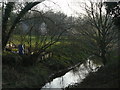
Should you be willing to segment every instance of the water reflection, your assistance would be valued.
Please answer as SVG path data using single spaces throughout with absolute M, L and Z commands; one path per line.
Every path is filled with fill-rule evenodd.
M 50 88 L 48 89 L 52 88 L 50 89 L 55 88 L 64 88 L 70 85 L 74 85 L 76 83 L 80 83 L 89 73 L 90 72 L 94 72 L 98 70 L 98 66 L 99 67 L 102 65 L 97 65 L 92 62 L 92 61 L 88 59 L 86 62 L 87 63 L 82 64 L 78 67 L 77 67 L 72 70 L 68 72 L 64 75 L 60 77 L 53 79 L 53 81 L 50 81 L 52 82 L 46 84 L 46 85 L 42 87 L 42 90 L 46 88 Z

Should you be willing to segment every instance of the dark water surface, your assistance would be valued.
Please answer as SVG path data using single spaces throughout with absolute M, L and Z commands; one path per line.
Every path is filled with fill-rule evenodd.
M 42 88 L 41 90 L 45 89 L 46 88 L 52 89 L 53 88 L 64 88 L 69 86 L 70 85 L 74 85 L 74 84 L 82 82 L 83 79 L 91 72 L 95 72 L 99 69 L 97 68 L 102 66 L 100 65 L 94 64 L 93 61 L 92 61 L 88 59 L 86 62 L 87 63 L 82 64 L 77 67 L 76 67 L 68 72 L 64 75 L 60 77 L 58 77 L 54 79 L 52 79 L 54 80 L 50 82 L 45 84 Z

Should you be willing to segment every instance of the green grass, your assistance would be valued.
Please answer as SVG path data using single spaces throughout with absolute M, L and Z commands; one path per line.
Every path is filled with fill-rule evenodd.
M 29 46 L 28 41 L 30 40 L 28 35 L 26 36 L 24 36 L 26 37 L 22 40 L 20 35 L 11 35 L 13 36 L 9 39 L 13 42 L 14 42 L 14 44 L 18 45 L 22 42 L 21 41 L 27 46 Z M 44 36 L 39 37 L 39 40 L 37 40 L 36 36 L 32 35 L 31 38 L 32 47 L 34 47 L 36 42 L 41 42 L 41 40 L 42 40 Z M 51 36 L 47 36 L 47 40 L 44 42 L 47 43 L 51 40 Z M 61 42 L 58 42 L 55 44 L 59 44 Z
M 84 50 L 81 49 L 80 43 L 73 40 L 73 41 L 68 39 L 64 37 L 61 37 L 66 39 L 62 39 L 54 44 L 54 45 L 47 49 L 47 50 L 52 52 L 53 54 L 53 56 L 49 58 L 39 62 L 40 63 L 34 64 L 33 65 L 34 61 L 33 62 L 34 58 L 32 60 L 30 56 L 24 55 L 21 56 L 17 54 L 15 54 L 8 52 L 4 52 L 3 55 L 3 88 L 8 88 L 15 87 L 13 88 L 27 87 L 31 88 L 34 87 L 38 88 L 42 86 L 45 81 L 49 79 L 49 75 L 55 72 L 58 72 L 58 70 L 62 70 L 72 66 L 80 62 L 84 62 L 89 55 L 87 54 L 85 54 Z M 17 40 L 21 37 L 19 35 L 15 35 L 12 37 L 14 37 L 12 41 L 17 45 L 18 44 L 20 44 L 20 40 Z M 35 42 L 35 38 L 33 35 L 32 37 L 32 46 L 34 47 Z M 25 42 L 26 46 L 28 46 L 27 42 L 26 44 Z M 48 40 L 49 42 L 49 39 Z
M 17 54 L 15 54 L 8 52 L 4 52 L 3 55 L 3 88 L 21 88 L 27 87 L 31 88 L 34 87 L 38 88 L 42 86 L 45 81 L 49 79 L 49 75 L 53 73 L 58 71 L 59 70 L 65 69 L 80 62 L 81 62 L 85 61 L 83 59 L 88 56 L 86 56 L 85 57 L 84 52 L 81 51 L 79 45 L 76 46 L 69 41 L 60 41 L 58 42 L 50 48 L 48 50 L 52 51 L 53 53 L 53 57 L 49 58 L 34 65 L 28 64 L 31 62 L 31 58 L 28 56 L 21 56 Z

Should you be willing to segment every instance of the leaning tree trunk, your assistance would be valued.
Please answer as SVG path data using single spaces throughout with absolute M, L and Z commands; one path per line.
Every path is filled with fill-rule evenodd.
M 106 53 L 107 55 L 106 50 L 107 45 L 105 41 L 106 41 L 106 37 L 104 33 L 103 33 L 101 43 L 100 42 L 101 48 L 100 46 L 101 50 L 101 58 L 104 65 L 106 65 L 107 61 Z M 104 30 L 102 31 L 104 32 Z
M 2 32 L 3 33 L 2 38 L 2 49 L 3 51 L 8 41 L 16 26 L 20 21 L 21 18 L 30 10 L 31 10 L 31 8 L 44 1 L 45 0 L 43 0 L 39 2 L 31 2 L 26 5 L 17 16 L 11 26 L 10 29 L 7 29 L 8 18 L 9 18 L 12 11 L 12 7 L 13 8 L 12 6 L 10 10 L 9 7 L 6 7 L 5 12 L 3 15 L 3 17 L 2 24 L 3 22 L 2 29 L 3 29 Z M 11 6 L 11 2 L 10 4 L 7 5 Z
M 7 36 L 7 32 L 8 32 L 7 28 L 7 24 L 11 14 L 11 12 L 13 9 L 15 3 L 13 2 L 8 2 L 6 5 L 5 9 L 3 5 L 2 10 L 3 10 L 2 13 L 2 49 L 3 51 L 6 45 L 8 40 L 6 36 Z M 4 6 L 4 3 L 3 4 Z
M 103 64 L 106 65 L 107 61 L 106 54 L 103 52 L 101 56 Z

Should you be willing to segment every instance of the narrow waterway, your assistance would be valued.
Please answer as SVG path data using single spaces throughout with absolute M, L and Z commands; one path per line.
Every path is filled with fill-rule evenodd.
M 77 83 L 83 82 L 81 81 L 91 72 L 96 72 L 97 71 L 100 66 L 101 68 L 101 65 L 96 65 L 98 64 L 92 63 L 94 62 L 88 59 L 86 62 L 86 63 L 80 65 L 71 70 L 64 75 L 60 77 L 58 77 L 54 79 L 52 79 L 54 80 L 50 82 L 45 84 L 42 88 L 41 90 L 45 89 L 46 88 L 52 89 L 53 88 L 61 88 L 61 89 L 69 86 L 70 85 L 75 85 Z

